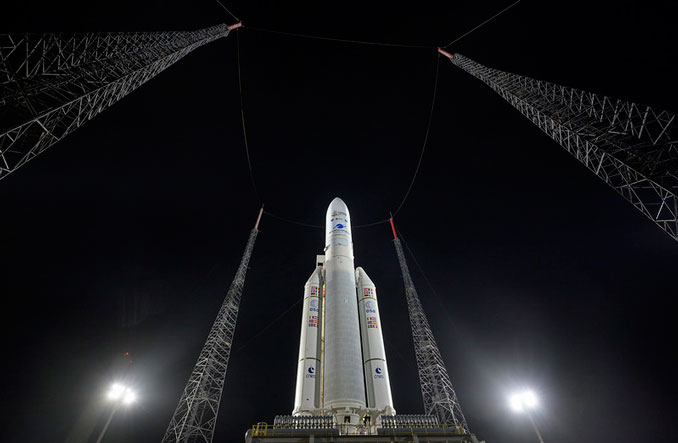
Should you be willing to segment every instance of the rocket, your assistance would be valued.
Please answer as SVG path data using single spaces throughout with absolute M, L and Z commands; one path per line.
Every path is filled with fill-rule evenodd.
M 330 203 L 326 214 L 324 255 L 317 256 L 315 269 L 305 284 L 295 399 L 293 415 L 333 415 L 336 423 L 342 425 L 376 424 L 381 415 L 395 415 L 392 398 L 375 285 L 362 268 L 355 268 L 350 213 L 345 203 L 338 197 Z

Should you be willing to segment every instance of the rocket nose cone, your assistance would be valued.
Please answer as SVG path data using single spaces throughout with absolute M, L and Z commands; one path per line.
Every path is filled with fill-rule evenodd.
M 344 201 L 337 197 L 330 204 L 327 210 L 325 223 L 326 229 L 326 253 L 332 245 L 352 248 L 351 235 L 351 220 L 348 208 Z M 352 260 L 352 250 L 350 253 Z
M 347 206 L 341 198 L 337 197 L 333 199 L 328 208 L 328 214 L 329 214 L 335 211 L 341 212 L 345 214 L 348 214 L 348 210 Z
M 341 205 L 346 206 L 345 202 L 340 198 L 339 197 L 335 197 L 330 204 L 330 206 L 337 206 Z

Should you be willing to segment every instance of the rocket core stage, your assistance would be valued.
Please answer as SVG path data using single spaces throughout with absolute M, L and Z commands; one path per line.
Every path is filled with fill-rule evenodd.
M 346 204 L 336 197 L 328 207 L 326 218 L 325 256 L 318 256 L 317 266 L 305 285 L 295 400 L 293 415 L 333 415 L 336 424 L 354 426 L 377 423 L 381 415 L 395 415 L 391 393 L 375 286 L 362 268 L 355 269 L 354 262 L 350 215 Z

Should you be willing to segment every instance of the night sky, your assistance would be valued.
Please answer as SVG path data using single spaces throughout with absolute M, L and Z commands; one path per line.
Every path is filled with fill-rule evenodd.
M 252 188 L 242 136 L 234 34 L 198 49 L 0 183 L 3 317 L 2 442 L 82 442 L 95 440 L 110 410 L 102 399 L 111 381 L 124 380 L 138 388 L 140 402 L 114 418 L 103 442 L 147 442 L 160 441 L 240 259 L 260 203 Z M 527 418 L 508 409 L 507 394 L 531 386 L 542 402 L 533 415 L 547 443 L 586 441 L 675 441 L 676 405 L 675 326 L 678 244 L 482 83 L 441 58 L 437 96 L 428 142 L 418 178 L 395 220 L 420 267 L 408 256 L 412 274 L 471 430 L 489 443 L 536 442 Z M 239 30 L 244 106 L 255 183 L 267 210 L 283 218 L 322 226 L 328 202 L 340 195 L 357 225 L 384 219 L 399 206 L 415 170 L 426 131 L 437 62 L 436 49 L 381 47 L 304 39 L 245 29 Z M 589 1 L 547 2 L 526 0 L 450 48 L 487 66 L 678 112 L 675 22 L 678 8 L 673 1 Z M 303 287 L 324 244 L 324 231 L 264 216 L 248 274 L 214 442 L 239 442 L 249 426 L 292 411 Z M 251 0 L 225 3 L 248 26 L 341 38 L 434 46 L 446 44 L 511 2 L 316 2 L 312 4 Z M 191 30 L 233 20 L 213 1 L 48 2 L 41 0 L 0 6 L 0 31 L 37 32 Z M 356 265 L 364 268 L 378 287 L 395 407 L 399 413 L 423 413 L 402 281 L 387 224 L 354 230 Z

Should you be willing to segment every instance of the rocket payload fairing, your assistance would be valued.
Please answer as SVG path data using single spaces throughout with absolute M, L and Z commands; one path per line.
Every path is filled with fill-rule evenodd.
M 376 423 L 381 415 L 395 415 L 393 405 L 385 353 L 375 285 L 363 269 L 354 267 L 354 262 L 350 215 L 346 204 L 336 197 L 328 207 L 326 218 L 325 256 L 318 256 L 315 269 L 305 285 L 295 400 L 293 415 L 333 415 L 337 424 L 358 425 L 368 423 Z

